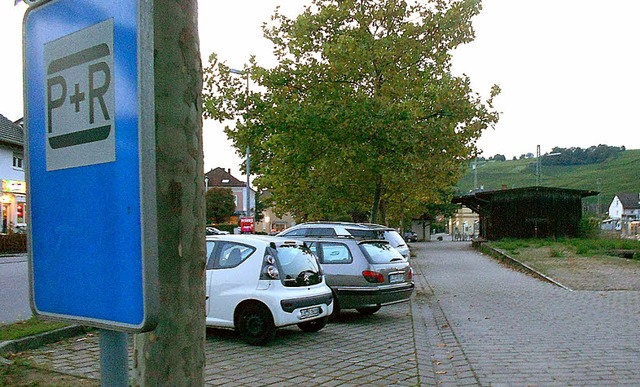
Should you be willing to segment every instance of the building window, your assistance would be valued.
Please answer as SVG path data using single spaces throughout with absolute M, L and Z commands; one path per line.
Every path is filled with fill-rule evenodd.
M 23 169 L 23 155 L 18 153 L 14 153 L 13 156 L 13 167 L 17 169 Z

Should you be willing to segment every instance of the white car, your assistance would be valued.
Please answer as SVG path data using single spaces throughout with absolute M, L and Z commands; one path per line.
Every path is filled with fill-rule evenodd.
M 206 237 L 207 260 L 206 267 L 206 326 L 211 327 L 235 329 L 244 341 L 253 345 L 264 345 L 274 337 L 276 329 L 283 326 L 296 325 L 305 332 L 317 332 L 325 326 L 329 316 L 333 311 L 333 300 L 331 290 L 326 284 L 323 273 L 316 258 L 304 242 L 275 237 L 250 235 L 218 235 Z
M 322 221 L 320 222 L 307 222 L 296 225 L 277 234 L 277 236 L 291 238 L 301 238 L 332 237 L 336 238 L 345 237 L 350 237 L 362 239 L 383 239 L 388 241 L 406 260 L 410 260 L 410 251 L 408 246 L 404 240 L 395 229 L 378 224 Z

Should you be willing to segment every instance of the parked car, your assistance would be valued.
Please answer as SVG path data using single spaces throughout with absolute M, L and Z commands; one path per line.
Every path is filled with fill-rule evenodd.
M 410 257 L 410 251 L 405 241 L 395 229 L 385 226 L 376 224 L 366 223 L 334 222 L 305 222 L 297 225 L 283 231 L 276 235 L 296 238 L 313 237 L 350 237 L 366 239 L 382 239 L 386 240 L 408 260 Z
M 418 234 L 412 231 L 405 231 L 403 237 L 406 242 L 417 242 L 418 238 Z
M 312 237 L 304 239 L 320 261 L 327 283 L 334 293 L 334 313 L 338 313 L 342 309 L 355 309 L 362 314 L 369 315 L 378 311 L 382 306 L 409 300 L 415 286 L 413 280 L 413 273 L 408 261 L 385 240 L 361 240 L 350 238 L 341 238 Z
M 206 237 L 207 260 L 206 265 L 206 326 L 213 327 L 235 329 L 244 341 L 253 345 L 263 345 L 273 338 L 277 328 L 296 324 L 304 332 L 317 332 L 325 326 L 333 308 L 332 292 L 325 282 L 325 278 L 317 259 L 304 242 L 268 236 L 246 235 L 218 235 Z
M 216 228 L 212 226 L 207 226 L 205 227 L 206 231 L 206 235 L 224 235 L 231 234 L 227 231 L 223 231 Z

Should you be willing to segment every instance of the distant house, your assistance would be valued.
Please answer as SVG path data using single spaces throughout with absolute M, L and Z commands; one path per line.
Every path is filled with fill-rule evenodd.
M 479 236 L 479 215 L 466 206 L 462 206 L 449 218 L 449 233 L 453 240 L 467 240 Z
M 596 191 L 577 190 L 538 186 L 492 191 L 478 191 L 462 196 L 453 197 L 452 203 L 461 204 L 471 209 L 479 215 L 480 237 L 489 240 L 497 240 L 503 238 L 523 238 L 574 237 L 578 235 L 579 224 L 582 217 L 582 198 L 597 195 Z
M 235 198 L 236 207 L 235 212 L 236 215 L 244 215 L 248 213 L 248 210 L 254 211 L 255 207 L 255 191 L 250 188 L 248 193 L 249 197 L 249 204 L 250 208 L 247 208 L 246 197 L 247 199 L 247 186 L 246 182 L 243 182 L 231 175 L 230 170 L 217 167 L 205 173 L 205 185 L 207 189 L 216 188 L 230 188 Z
M 236 209 L 231 221 L 234 222 L 238 221 L 238 216 L 246 215 L 246 183 L 232 176 L 229 169 L 224 169 L 219 167 L 211 170 L 205 174 L 205 184 L 207 189 L 214 188 L 230 188 L 235 198 Z M 286 214 L 279 218 L 270 208 L 265 208 L 262 212 L 262 220 L 255 223 L 255 232 L 271 234 L 276 233 L 294 225 L 295 221 L 290 214 Z M 250 206 L 252 214 L 254 216 L 256 197 L 256 192 L 250 188 Z M 262 192 L 260 197 L 267 198 L 270 194 L 267 192 Z
M 613 199 L 609 207 L 609 217 L 611 221 L 615 223 L 615 229 L 621 231 L 624 236 L 637 236 L 640 223 L 640 193 L 618 193 Z
M 18 122 L 13 122 L 0 113 L 0 177 L 2 184 L 2 193 L 0 197 L 1 211 L 0 233 L 5 233 L 22 229 L 26 226 L 26 188 L 24 168 L 25 168 L 24 155 L 24 134 L 22 126 Z

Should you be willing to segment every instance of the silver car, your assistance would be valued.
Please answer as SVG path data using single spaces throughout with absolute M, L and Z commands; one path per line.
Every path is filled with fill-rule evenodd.
M 381 306 L 409 300 L 414 289 L 413 273 L 408 261 L 399 254 L 386 240 L 365 240 L 333 238 L 304 238 L 305 242 L 318 258 L 324 271 L 326 283 L 332 290 L 334 297 L 334 313 L 338 313 L 340 309 L 354 309 L 363 314 L 369 315 L 378 311 Z
M 404 240 L 395 229 L 385 226 L 376 224 L 366 223 L 336 222 L 306 222 L 294 226 L 281 232 L 276 236 L 285 236 L 291 238 L 318 237 L 351 237 L 365 239 L 383 239 L 388 241 L 405 259 L 409 260 L 410 256 L 410 251 L 408 246 Z

